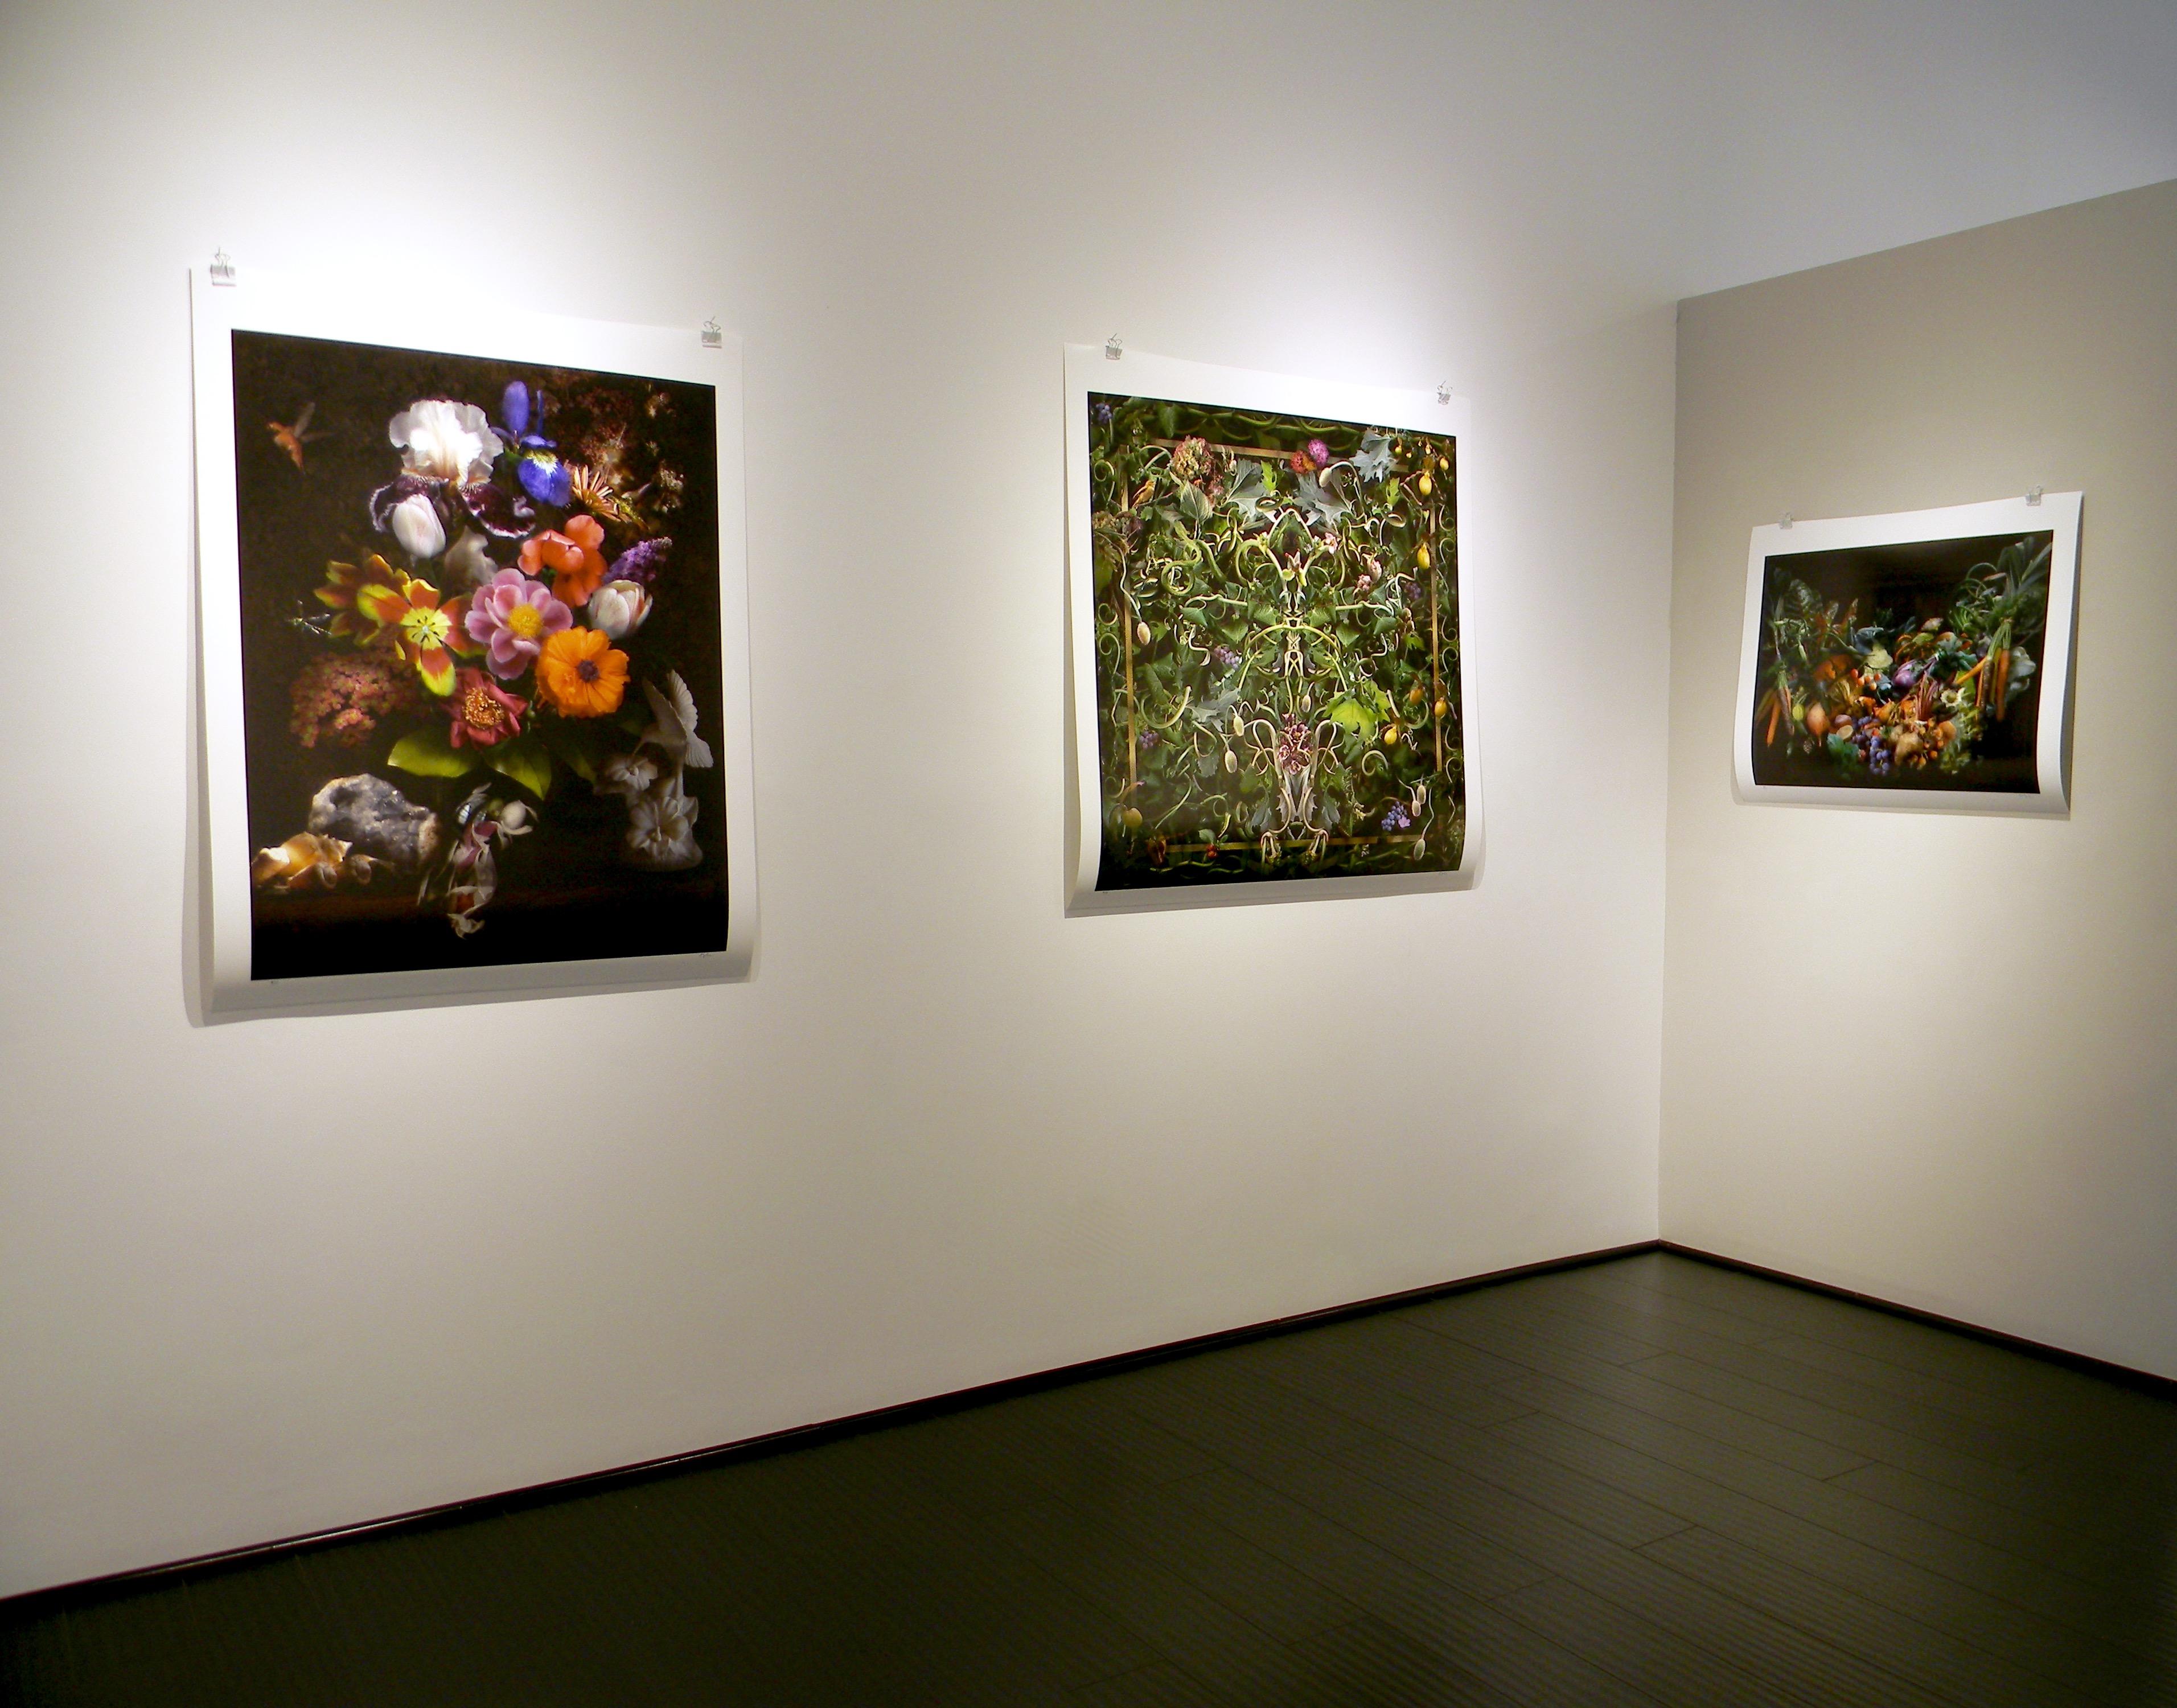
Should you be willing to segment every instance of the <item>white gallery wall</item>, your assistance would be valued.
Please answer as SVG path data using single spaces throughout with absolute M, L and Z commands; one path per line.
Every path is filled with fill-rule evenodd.
M 0 19 L 0 462 L 8 473 L 11 591 L 1 663 L 0 1595 L 620 1465 L 1264 1318 L 1656 1235 L 1661 1065 L 1676 298 L 2177 172 L 2166 6 L 1898 5 L 1884 30 L 1819 4 L 1034 6 L 11 4 Z M 692 327 L 713 314 L 745 336 L 761 948 L 748 985 L 201 1028 L 184 997 L 194 704 L 186 268 L 217 245 L 268 271 L 384 279 L 552 313 Z M 1460 494 L 1488 864 L 1473 893 L 1066 920 L 1060 346 L 1118 332 L 1143 351 L 1387 386 L 1453 382 L 1473 401 Z
M 1666 740 L 1660 718 L 1604 741 L 1622 658 L 1667 644 L 1672 335 L 1668 307 L 1566 295 L 1505 248 L 1514 210 L 1468 199 L 1471 162 L 1379 139 L 1373 115 L 1428 92 L 1388 16 L 1316 64 L 1292 59 L 1261 8 L 1232 19 L 874 9 L 758 27 L 686 12 L 265 7 L 11 15 L 0 99 L 6 234 L 0 458 L 15 478 L 15 640 L 0 685 L 9 788 L 0 825 L 7 1105 L 0 1143 L 0 1594 L 535 1483 L 1654 1232 Z M 434 282 L 546 311 L 690 326 L 715 314 L 745 336 L 761 945 L 748 985 L 201 1027 L 186 1010 L 183 876 L 193 714 L 187 268 L 219 243 L 244 266 Z M 1463 493 L 1490 849 L 1476 892 L 1070 921 L 1062 916 L 1064 748 L 1061 345 L 1117 331 L 1138 347 L 1301 374 L 1469 391 L 1476 421 Z M 1311 106 L 1325 140 L 1284 160 L 1255 107 Z
M 2168 1376 L 2177 1376 L 2177 679 L 2167 658 L 2177 614 L 2177 187 L 2167 183 L 1689 302 L 1681 312 L 1661 1218 L 1666 1237 Z M 2071 816 L 2058 821 L 1739 805 L 1732 799 L 1731 750 L 1749 530 L 1781 516 L 1858 516 L 2016 495 L 2036 488 L 2082 490 Z

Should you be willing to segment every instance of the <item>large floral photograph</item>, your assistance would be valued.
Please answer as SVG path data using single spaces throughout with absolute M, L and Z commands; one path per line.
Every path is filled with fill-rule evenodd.
M 718 765 L 721 707 L 716 413 L 710 386 L 248 331 L 233 333 L 235 444 L 254 980 L 715 952 L 726 936 L 725 793 Z
M 1108 891 L 1458 870 L 1466 834 L 1466 769 L 1460 668 L 1456 445 L 1452 436 L 1093 391 L 1087 397 L 1096 701 L 1103 814 L 1098 890 Z

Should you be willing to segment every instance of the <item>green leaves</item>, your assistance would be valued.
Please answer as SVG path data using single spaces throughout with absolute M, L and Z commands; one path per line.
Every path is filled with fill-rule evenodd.
M 525 736 L 483 750 L 485 762 L 494 770 L 541 799 L 548 794 L 551 781 L 551 757 L 542 741 L 533 736 Z
M 1296 479 L 1299 502 L 1328 527 L 1335 527 L 1343 521 L 1351 508 L 1350 504 L 1338 495 L 1329 484 L 1310 474 L 1301 474 Z
M 548 741 L 551 756 L 587 783 L 595 783 L 597 768 L 611 755 L 593 720 L 554 720 L 548 727 Z
M 416 774 L 448 778 L 463 776 L 474 768 L 479 757 L 477 749 L 453 749 L 444 729 L 428 728 L 406 734 L 396 742 L 388 755 L 388 763 Z
M 1265 486 L 1263 466 L 1255 459 L 1243 459 L 1223 495 L 1225 504 L 1235 510 L 1243 528 L 1254 527 L 1261 521 L 1261 508 L 1271 495 Z
M 1326 716 L 1343 728 L 1359 734 L 1364 741 L 1374 741 L 1379 720 L 1375 708 L 1362 704 L 1350 695 L 1340 695 L 1326 707 Z
M 1377 795 L 1433 780 L 1426 821 L 1431 864 L 1457 860 L 1459 772 L 1432 743 L 1382 742 L 1388 728 L 1426 719 L 1433 661 L 1456 657 L 1455 562 L 1448 546 L 1456 511 L 1449 474 L 1424 510 L 1400 493 L 1389 429 L 1144 399 L 1121 399 L 1090 467 L 1099 584 L 1117 568 L 1125 598 L 1099 589 L 1098 692 L 1106 802 L 1116 805 L 1106 854 L 1150 882 L 1367 870 L 1414 858 L 1410 840 L 1393 849 L 1378 832 Z M 1293 467 L 1294 453 L 1319 439 L 1329 450 L 1322 469 Z M 1443 614 L 1439 628 L 1413 619 L 1410 586 Z M 1416 470 L 1435 441 L 1407 439 Z M 1443 567 L 1416 562 L 1424 540 Z

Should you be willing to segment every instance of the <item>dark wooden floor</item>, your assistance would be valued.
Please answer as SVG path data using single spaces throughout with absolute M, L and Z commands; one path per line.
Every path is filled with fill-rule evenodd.
M 2177 1704 L 2177 1404 L 1892 1316 L 1684 1258 L 1654 1254 L 1512 1283 L 788 1452 L 513 1511 L 122 1590 L 0 1604 L 0 1701 L 29 1704 L 1004 1704 L 1142 1705 L 1604 1704 Z

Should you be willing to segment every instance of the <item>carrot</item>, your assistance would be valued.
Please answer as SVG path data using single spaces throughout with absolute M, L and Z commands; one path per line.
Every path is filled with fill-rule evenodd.
M 1779 718 L 1781 710 L 1781 699 L 1772 692 L 1771 698 L 1771 708 L 1764 745 L 1773 746 Z
M 2007 690 L 2011 657 L 2011 648 L 2001 651 L 1994 688 L 1995 715 L 2000 721 L 2007 717 Z

